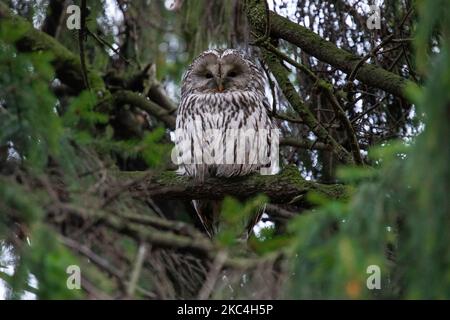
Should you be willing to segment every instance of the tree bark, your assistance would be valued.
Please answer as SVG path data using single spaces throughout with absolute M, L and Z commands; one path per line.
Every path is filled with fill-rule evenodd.
M 339 48 L 332 43 L 323 39 L 318 35 L 307 28 L 293 22 L 271 11 L 270 12 L 270 36 L 274 39 L 283 39 L 297 46 L 310 55 L 348 74 L 352 73 L 362 58 L 356 56 L 349 52 Z M 377 66 L 367 63 L 363 63 L 359 68 L 355 78 L 368 85 L 379 88 L 402 98 L 407 98 L 404 91 L 410 81 L 402 77 Z M 266 27 L 266 20 L 265 7 L 261 0 L 247 0 L 247 17 L 252 28 L 259 34 L 264 34 Z
M 133 195 L 140 198 L 153 197 L 160 199 L 220 199 L 228 195 L 233 196 L 239 199 L 244 199 L 261 194 L 266 195 L 272 203 L 294 203 L 298 205 L 308 205 L 305 195 L 309 192 L 315 192 L 332 199 L 346 198 L 349 194 L 349 190 L 346 186 L 337 184 L 329 185 L 304 180 L 295 166 L 287 166 L 280 174 L 263 176 L 258 174 L 244 177 L 235 177 L 226 179 L 222 178 L 207 178 L 202 184 L 189 177 L 181 176 L 172 171 L 168 171 L 158 174 L 142 172 L 120 172 L 118 174 L 122 180 L 127 181 L 128 189 Z

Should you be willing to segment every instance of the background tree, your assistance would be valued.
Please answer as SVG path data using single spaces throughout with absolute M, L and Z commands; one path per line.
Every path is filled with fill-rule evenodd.
M 449 168 L 448 130 L 450 73 L 448 1 L 387 1 L 380 5 L 381 29 L 369 29 L 366 22 L 373 13 L 364 1 L 262 1 L 258 0 L 208 1 L 128 1 L 124 0 L 74 1 L 82 9 L 81 29 L 68 31 L 66 7 L 74 2 L 62 0 L 35 1 L 0 1 L 0 279 L 5 296 L 11 298 L 317 298 L 449 298 L 448 212 Z M 170 153 L 181 75 L 194 56 L 209 47 L 238 47 L 251 52 L 266 74 L 273 115 L 281 129 L 280 174 L 225 180 L 208 179 L 202 185 L 174 174 Z M 205 237 L 189 202 L 193 198 L 224 198 L 223 215 L 228 226 L 213 242 Z M 236 241 L 235 221 L 264 202 L 269 202 L 263 221 L 257 227 L 257 235 L 244 245 Z M 82 290 L 67 289 L 67 266 L 80 265 Z M 367 290 L 367 268 L 373 264 L 381 268 L 381 290 Z

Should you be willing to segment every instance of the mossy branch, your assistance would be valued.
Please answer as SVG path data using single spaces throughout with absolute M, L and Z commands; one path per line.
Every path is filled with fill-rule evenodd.
M 305 73 L 325 94 L 331 103 L 336 115 L 341 121 L 341 123 L 347 132 L 348 133 L 354 162 L 361 164 L 363 163 L 357 138 L 354 130 L 351 124 L 332 89 L 333 87 L 331 83 L 325 80 L 321 79 L 305 66 L 297 62 L 288 56 L 278 50 L 273 45 L 268 42 L 262 44 L 265 50 L 264 58 L 273 71 L 274 76 L 286 85 L 281 87 L 283 93 L 288 94 L 290 97 L 289 101 L 295 102 L 295 100 L 300 100 L 300 97 L 296 98 L 295 89 L 289 79 L 287 71 L 283 68 L 281 64 L 274 59 L 274 54 Z M 318 126 L 318 122 L 309 110 L 304 105 L 300 103 L 298 112 L 305 118 L 305 122 L 311 129 L 315 129 L 315 133 L 320 137 L 322 135 L 328 139 L 326 129 Z M 345 152 L 344 148 L 332 139 L 330 143 L 335 149 L 338 156 L 343 152 Z
M 263 51 L 263 57 L 265 62 L 276 79 L 284 95 L 291 105 L 302 119 L 320 140 L 331 146 L 333 151 L 343 163 L 352 164 L 354 161 L 351 154 L 331 136 L 329 134 L 326 128 L 320 124 L 308 108 L 304 104 L 291 81 L 290 82 L 288 72 L 284 67 L 276 55 L 265 49 Z
M 8 7 L 2 2 L 0 2 L 0 18 L 2 22 L 7 22 L 12 24 L 16 30 L 24 30 L 24 33 L 20 35 L 15 44 L 19 51 L 30 52 L 43 51 L 50 52 L 53 56 L 52 64 L 55 69 L 56 75 L 63 83 L 78 91 L 84 90 L 85 86 L 80 58 L 65 47 L 52 37 L 44 32 L 37 30 L 26 20 L 12 13 Z M 88 80 L 94 92 L 100 95 L 105 92 L 105 85 L 103 80 L 99 73 L 98 73 L 88 66 L 86 66 Z
M 270 10 L 270 36 L 274 39 L 283 39 L 300 48 L 305 52 L 328 64 L 350 75 L 354 69 L 358 66 L 355 78 L 368 85 L 378 88 L 402 98 L 406 98 L 404 90 L 407 85 L 410 81 L 402 77 L 375 65 L 367 63 L 361 63 L 361 57 L 356 56 L 349 52 L 339 48 L 331 42 L 327 41 L 309 29 L 275 13 Z M 259 0 L 247 0 L 246 5 L 247 17 L 252 28 L 259 34 L 264 34 L 266 27 L 266 13 L 263 1 Z
M 137 93 L 127 90 L 121 90 L 116 92 L 112 95 L 106 87 L 102 76 L 90 66 L 86 64 L 87 79 L 84 78 L 83 68 L 79 57 L 66 48 L 51 36 L 32 27 L 30 23 L 24 19 L 12 13 L 6 5 L 0 2 L 0 17 L 2 21 L 7 21 L 13 25 L 16 29 L 24 31 L 14 43 L 19 51 L 28 52 L 44 51 L 49 52 L 53 55 L 52 64 L 55 69 L 57 78 L 76 91 L 81 91 L 85 89 L 87 80 L 91 88 L 102 101 L 102 105 L 109 104 L 108 108 L 111 106 L 120 107 L 125 104 L 131 104 L 147 112 L 162 121 L 168 128 L 173 129 L 175 126 L 175 118 L 171 114 L 174 108 L 167 110 Z M 163 100 L 163 97 L 158 98 Z
M 347 187 L 339 184 L 332 185 L 322 184 L 305 180 L 299 174 L 298 169 L 294 166 L 289 166 L 283 170 L 280 174 L 274 175 L 261 175 L 257 174 L 244 177 L 235 177 L 226 179 L 222 178 L 207 178 L 202 184 L 189 177 L 181 176 L 172 171 L 167 171 L 159 174 L 155 174 L 143 172 L 119 172 L 120 178 L 126 181 L 138 181 L 135 183 L 129 183 L 129 191 L 135 196 L 144 198 L 147 197 L 155 197 L 169 199 L 220 199 L 228 195 L 233 196 L 239 199 L 245 199 L 260 194 L 264 194 L 274 203 L 287 203 L 306 204 L 306 194 L 309 192 L 316 192 L 332 199 L 346 198 L 349 194 Z

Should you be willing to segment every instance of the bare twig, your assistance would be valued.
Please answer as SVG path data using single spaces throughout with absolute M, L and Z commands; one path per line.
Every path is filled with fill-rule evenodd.
M 90 35 L 103 47 L 105 47 L 105 46 L 109 48 L 116 54 L 124 61 L 128 64 L 131 64 L 130 60 L 129 60 L 124 56 L 121 54 L 119 50 L 105 40 L 94 33 L 87 28 L 86 27 L 86 32 Z
M 215 284 L 223 267 L 228 255 L 226 251 L 219 251 L 214 261 L 203 286 L 199 292 L 198 297 L 199 300 L 203 300 L 208 299 L 214 289 Z
M 145 243 L 141 243 L 139 246 L 137 255 L 133 270 L 127 288 L 127 296 L 132 298 L 137 287 L 137 285 L 141 272 L 144 260 L 147 252 L 147 248 Z

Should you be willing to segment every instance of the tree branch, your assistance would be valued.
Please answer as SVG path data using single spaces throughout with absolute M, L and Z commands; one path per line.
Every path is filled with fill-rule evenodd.
M 61 22 L 64 15 L 64 10 L 66 6 L 66 0 L 50 0 L 47 9 L 47 14 L 42 27 L 42 31 L 56 38 L 58 38 Z
M 304 122 L 316 136 L 326 144 L 330 144 L 333 151 L 342 162 L 350 164 L 354 162 L 350 153 L 332 137 L 329 134 L 326 128 L 325 129 L 321 123 L 320 124 L 308 108 L 304 104 L 291 81 L 290 81 L 288 73 L 278 58 L 278 56 L 271 52 L 263 48 L 263 58 L 277 81 L 284 95 L 291 105 L 300 116 Z
M 124 181 L 135 180 L 139 182 L 130 184 L 129 190 L 134 196 L 142 198 L 151 197 L 155 197 L 169 199 L 220 199 L 228 195 L 233 196 L 239 199 L 244 199 L 261 194 L 265 194 L 274 203 L 282 203 L 293 202 L 302 204 L 306 204 L 304 197 L 310 191 L 317 192 L 325 196 L 334 199 L 345 198 L 349 195 L 347 187 L 340 185 L 327 185 L 305 180 L 300 175 L 296 166 L 288 166 L 279 175 L 253 175 L 244 177 L 222 178 L 207 178 L 203 183 L 197 182 L 192 178 L 178 175 L 172 171 L 168 171 L 158 174 L 151 174 L 144 172 L 121 172 L 117 173 Z
M 348 74 L 352 73 L 360 62 L 361 58 L 335 46 L 333 43 L 325 40 L 318 35 L 307 28 L 297 24 L 271 11 L 270 14 L 270 35 L 275 39 L 283 39 L 299 47 L 305 52 L 330 65 Z M 356 78 L 364 83 L 381 89 L 400 97 L 405 98 L 404 89 L 410 81 L 402 77 L 377 66 L 368 63 L 364 63 L 358 67 L 359 72 L 356 74 Z M 259 0 L 247 0 L 247 17 L 253 29 L 262 35 L 266 29 L 265 7 L 263 3 Z
M 26 31 L 17 39 L 15 44 L 18 50 L 26 52 L 35 51 L 47 51 L 52 53 L 53 57 L 52 64 L 55 69 L 56 76 L 64 83 L 77 91 L 82 91 L 85 86 L 83 78 L 83 73 L 81 63 L 79 57 L 74 54 L 51 36 L 41 31 L 35 29 L 29 22 L 22 18 L 13 14 L 4 2 L 0 2 L 0 18 L 4 21 L 8 21 L 18 30 Z M 92 89 L 97 93 L 105 92 L 105 85 L 100 75 L 91 68 L 87 67 L 87 76 Z
M 298 148 L 313 150 L 325 150 L 332 151 L 332 146 L 330 145 L 325 144 L 321 142 L 313 141 L 306 139 L 302 139 L 295 137 L 285 137 L 287 138 L 282 138 L 280 141 L 280 146 L 288 146 Z
M 0 18 L 4 21 L 9 21 L 17 29 L 26 31 L 17 39 L 15 44 L 18 50 L 27 52 L 34 51 L 47 51 L 52 53 L 53 57 L 52 64 L 55 69 L 56 75 L 63 83 L 78 92 L 85 88 L 85 81 L 83 75 L 83 68 L 79 57 L 74 54 L 52 37 L 45 33 L 34 28 L 24 19 L 13 14 L 10 10 L 4 3 L 0 2 Z M 169 99 L 164 99 L 160 90 L 158 98 L 166 104 L 162 107 L 139 94 L 131 91 L 123 90 L 115 92 L 112 96 L 106 87 L 103 79 L 100 74 L 88 66 L 86 66 L 87 75 L 89 83 L 94 92 L 104 98 L 103 103 L 111 101 L 117 105 L 122 105 L 127 103 L 135 106 L 147 112 L 165 123 L 168 128 L 173 129 L 175 126 L 175 117 L 170 115 L 175 110 Z
M 131 91 L 125 90 L 121 90 L 114 93 L 113 96 L 114 103 L 117 105 L 121 105 L 128 104 L 135 106 L 145 111 L 154 116 L 163 122 L 170 129 L 175 129 L 175 117 L 171 115 L 172 112 L 166 109 L 164 109 L 155 103 L 141 95 L 137 93 Z
M 114 93 L 113 98 L 116 105 L 130 104 L 140 109 L 145 111 L 154 116 L 158 119 L 165 123 L 166 126 L 170 129 L 175 129 L 175 117 L 170 114 L 171 112 L 167 110 L 162 108 L 158 105 L 152 101 L 146 98 L 138 93 L 126 90 L 121 90 Z

